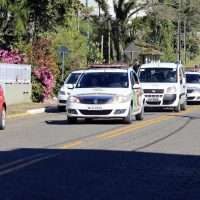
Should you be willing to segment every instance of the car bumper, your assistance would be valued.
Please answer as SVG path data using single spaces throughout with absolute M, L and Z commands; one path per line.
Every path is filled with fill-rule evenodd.
M 123 118 L 127 116 L 129 111 L 130 105 L 129 101 L 128 103 L 114 104 L 95 105 L 86 104 L 74 103 L 68 103 L 67 106 L 67 115 L 68 117 L 87 118 Z
M 179 100 L 179 96 L 176 94 L 158 94 L 154 95 L 150 94 L 145 94 L 145 107 L 161 107 L 165 108 L 164 107 L 168 108 L 170 107 L 174 107 L 178 106 Z
M 200 93 L 196 92 L 192 93 L 187 94 L 187 101 L 190 102 L 200 102 Z

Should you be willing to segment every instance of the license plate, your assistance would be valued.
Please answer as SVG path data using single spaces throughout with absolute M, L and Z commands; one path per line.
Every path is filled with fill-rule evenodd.
M 100 106 L 90 106 L 89 105 L 88 110 L 101 110 L 104 109 Z
M 159 100 L 159 98 L 148 98 L 147 101 L 150 102 L 158 102 Z

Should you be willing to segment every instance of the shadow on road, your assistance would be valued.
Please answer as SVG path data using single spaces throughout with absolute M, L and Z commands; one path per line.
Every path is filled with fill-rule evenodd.
M 200 200 L 200 156 L 178 155 L 137 152 L 108 151 L 92 150 L 56 150 L 34 149 L 22 149 L 7 152 L 0 152 L 0 199 L 3 200 L 86 200 L 142 200 L 150 199 L 161 200 Z M 4 164 L 12 162 L 11 164 Z

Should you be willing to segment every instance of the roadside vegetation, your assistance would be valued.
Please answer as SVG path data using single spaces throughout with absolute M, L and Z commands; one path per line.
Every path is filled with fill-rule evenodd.
M 123 0 L 113 0 L 114 14 L 110 12 L 110 6 L 107 0 L 95 0 L 100 9 L 96 9 L 90 6 L 87 7 L 81 0 L 58 0 L 54 1 L 48 0 L 0 0 L 0 58 L 1 62 L 12 63 L 28 63 L 32 65 L 32 75 L 33 91 L 32 98 L 34 102 L 44 101 L 56 94 L 62 82 L 61 78 L 62 72 L 62 57 L 59 51 L 61 46 L 68 48 L 68 52 L 65 56 L 64 65 L 65 63 L 64 77 L 73 69 L 85 68 L 88 63 L 99 63 L 111 61 L 120 61 L 124 60 L 124 49 L 132 42 L 152 45 L 163 53 L 161 59 L 164 61 L 177 61 L 177 49 L 179 49 L 182 63 L 190 65 L 199 60 L 200 51 L 199 47 L 200 39 L 199 35 L 200 29 L 200 0 L 155 0 L 151 1 Z

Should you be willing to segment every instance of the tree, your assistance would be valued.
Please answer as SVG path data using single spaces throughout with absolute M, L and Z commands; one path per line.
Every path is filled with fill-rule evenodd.
M 136 0 L 128 0 L 130 1 L 122 0 L 113 0 L 113 4 L 115 16 L 111 18 L 112 35 L 112 39 L 114 43 L 114 47 L 117 55 L 117 59 L 118 61 L 122 60 L 124 48 L 125 48 L 127 41 L 129 41 L 130 30 L 129 27 L 129 23 L 131 19 L 134 15 L 140 11 L 145 9 L 149 6 L 151 5 L 152 1 L 148 1 L 148 0 L 142 3 L 138 3 L 138 1 Z M 103 0 L 96 0 L 96 1 L 104 11 L 105 16 L 108 20 L 110 18 L 109 7 L 107 1 Z

